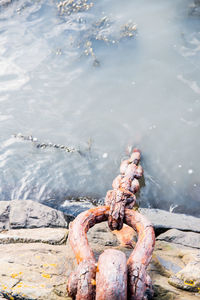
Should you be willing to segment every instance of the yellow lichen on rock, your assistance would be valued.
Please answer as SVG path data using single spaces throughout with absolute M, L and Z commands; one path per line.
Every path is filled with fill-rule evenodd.
M 49 279 L 50 277 L 51 279 L 51 275 L 49 274 L 44 274 L 43 272 L 42 277 Z

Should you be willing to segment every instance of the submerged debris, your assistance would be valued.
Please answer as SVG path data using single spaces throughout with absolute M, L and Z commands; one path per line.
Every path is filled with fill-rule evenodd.
M 128 23 L 124 25 L 121 27 L 120 36 L 122 38 L 129 37 L 133 37 L 135 34 L 137 28 L 136 24 L 132 23 L 133 22 L 128 22 Z
M 66 0 L 64 1 L 60 1 L 57 6 L 58 9 L 61 15 L 64 14 L 71 15 L 72 13 L 76 13 L 89 10 L 92 6 L 93 8 L 94 3 L 90 1 L 86 0 Z
M 76 49 L 82 49 L 81 57 L 83 55 L 92 58 L 93 66 L 97 67 L 100 66 L 100 62 L 97 56 L 95 48 L 96 48 L 98 42 L 107 45 L 116 45 L 125 39 L 130 39 L 134 38 L 137 30 L 137 27 L 135 23 L 131 21 L 126 22 L 123 26 L 121 23 L 117 26 L 116 20 L 104 15 L 100 17 L 96 17 L 96 12 L 94 13 L 91 12 L 92 8 L 95 7 L 95 0 L 56 0 L 54 6 L 58 11 L 58 15 L 63 21 L 67 23 L 67 30 L 69 33 L 68 38 L 74 31 L 74 36 L 76 36 L 78 32 L 78 37 L 74 39 L 75 40 L 69 43 Z M 32 1 L 25 1 L 16 9 L 16 13 L 19 14 L 25 9 L 29 7 L 35 3 Z M 0 0 L 0 8 L 8 5 L 14 1 L 12 0 Z M 57 48 L 54 52 L 58 56 L 63 54 L 64 49 Z
M 0 0 L 0 8 L 2 6 L 6 6 L 10 4 L 11 2 L 12 4 L 12 0 Z
M 16 134 L 14 134 L 13 137 L 18 138 L 23 140 L 32 142 L 35 147 L 38 148 L 44 149 L 47 148 L 54 148 L 62 150 L 66 152 L 71 152 L 71 153 L 75 152 L 79 152 L 79 150 L 73 147 L 69 147 L 64 145 L 59 144 L 55 144 L 48 142 L 50 143 L 43 143 L 39 142 L 37 138 L 32 136 L 32 135 L 27 136 L 23 135 L 20 133 Z
M 95 41 L 101 41 L 107 44 L 115 44 L 119 43 L 122 39 L 127 38 L 133 38 L 135 35 L 137 27 L 136 24 L 130 21 L 123 25 L 116 32 L 115 27 L 115 22 L 106 16 L 95 20 L 88 26 L 88 19 L 89 21 L 88 14 L 84 16 L 83 12 L 88 11 L 94 6 L 94 2 L 90 0 L 67 0 L 63 1 L 60 1 L 57 6 L 60 16 L 66 17 L 66 21 L 69 21 L 69 17 L 73 14 L 77 14 L 77 18 L 75 17 L 71 20 L 73 29 L 74 24 L 81 24 L 85 25 L 80 29 L 81 38 L 73 45 L 83 49 L 83 54 L 87 56 L 91 56 L 93 60 L 93 66 L 99 66 L 100 63 L 96 56 L 94 48 Z
M 87 56 L 91 56 L 93 59 L 93 65 L 95 66 L 99 66 L 100 64 L 99 60 L 97 58 L 95 53 L 94 46 L 95 41 L 100 41 L 105 43 L 106 44 L 116 44 L 120 43 L 122 39 L 127 38 L 132 38 L 135 36 L 137 28 L 136 24 L 132 22 L 129 22 L 121 27 L 120 31 L 116 33 L 112 34 L 111 31 L 112 33 L 111 27 L 113 23 L 109 18 L 105 17 L 102 18 L 92 24 L 90 30 L 84 33 L 83 36 L 83 41 L 86 41 L 83 46 L 84 50 L 84 54 Z M 79 47 L 81 46 L 80 44 Z

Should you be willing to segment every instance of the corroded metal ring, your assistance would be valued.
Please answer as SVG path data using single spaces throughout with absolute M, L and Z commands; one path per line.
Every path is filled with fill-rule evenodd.
M 67 286 L 68 294 L 73 298 L 77 300 L 103 300 L 115 300 L 119 299 L 124 300 L 128 299 L 141 300 L 149 299 L 153 292 L 151 281 L 146 269 L 151 260 L 155 242 L 155 236 L 153 228 L 150 222 L 138 212 L 129 209 L 125 209 L 124 222 L 138 232 L 138 241 L 126 264 L 122 254 L 116 255 L 116 268 L 118 268 L 118 276 L 115 277 L 116 280 L 110 280 L 106 274 L 106 261 L 112 260 L 112 257 L 115 250 L 109 250 L 110 252 L 105 253 L 106 251 L 100 256 L 98 265 L 96 265 L 94 254 L 88 243 L 87 232 L 91 227 L 98 223 L 108 220 L 110 207 L 106 206 L 101 207 L 94 208 L 80 214 L 70 225 L 69 240 L 75 255 L 78 265 L 77 269 L 70 275 Z M 127 294 L 123 287 L 126 284 L 126 275 L 127 277 L 128 285 Z M 118 293 L 113 295 L 113 291 L 117 289 Z M 127 275 L 125 274 L 127 269 Z

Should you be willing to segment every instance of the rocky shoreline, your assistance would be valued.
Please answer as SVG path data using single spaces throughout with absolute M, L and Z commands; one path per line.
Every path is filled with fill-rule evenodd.
M 72 299 L 67 296 L 66 289 L 66 282 L 69 275 L 76 265 L 73 254 L 67 240 L 68 232 L 68 219 L 72 218 L 71 211 L 65 215 L 61 212 L 32 200 L 15 200 L 11 201 L 0 201 L 0 299 L 18 299 L 31 300 L 42 299 L 57 300 Z M 140 209 L 140 212 L 148 218 L 154 226 L 157 238 L 152 261 L 149 267 L 149 272 L 153 281 L 155 293 L 154 299 L 166 300 L 169 299 L 180 299 L 185 300 L 200 299 L 200 218 L 184 215 L 170 213 L 161 210 L 149 209 Z M 104 249 L 112 247 L 124 251 L 128 258 L 132 250 L 127 246 L 125 241 L 121 240 L 118 235 L 110 231 L 106 223 L 102 223 L 95 226 L 89 231 L 88 236 L 89 242 L 97 258 Z

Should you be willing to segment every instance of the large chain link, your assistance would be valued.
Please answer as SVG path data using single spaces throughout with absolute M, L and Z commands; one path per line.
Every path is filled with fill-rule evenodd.
M 110 212 L 108 220 L 108 223 L 111 230 L 120 230 L 123 225 L 124 214 L 125 208 L 133 208 L 136 201 L 136 197 L 135 194 L 139 191 L 140 187 L 138 179 L 142 177 L 143 173 L 143 168 L 139 165 L 141 154 L 139 150 L 135 148 L 132 154 L 129 159 L 122 161 L 120 168 L 120 172 L 121 174 L 116 177 L 113 181 L 112 185 L 113 189 L 108 191 L 106 196 L 105 203 L 106 205 L 110 206 Z

